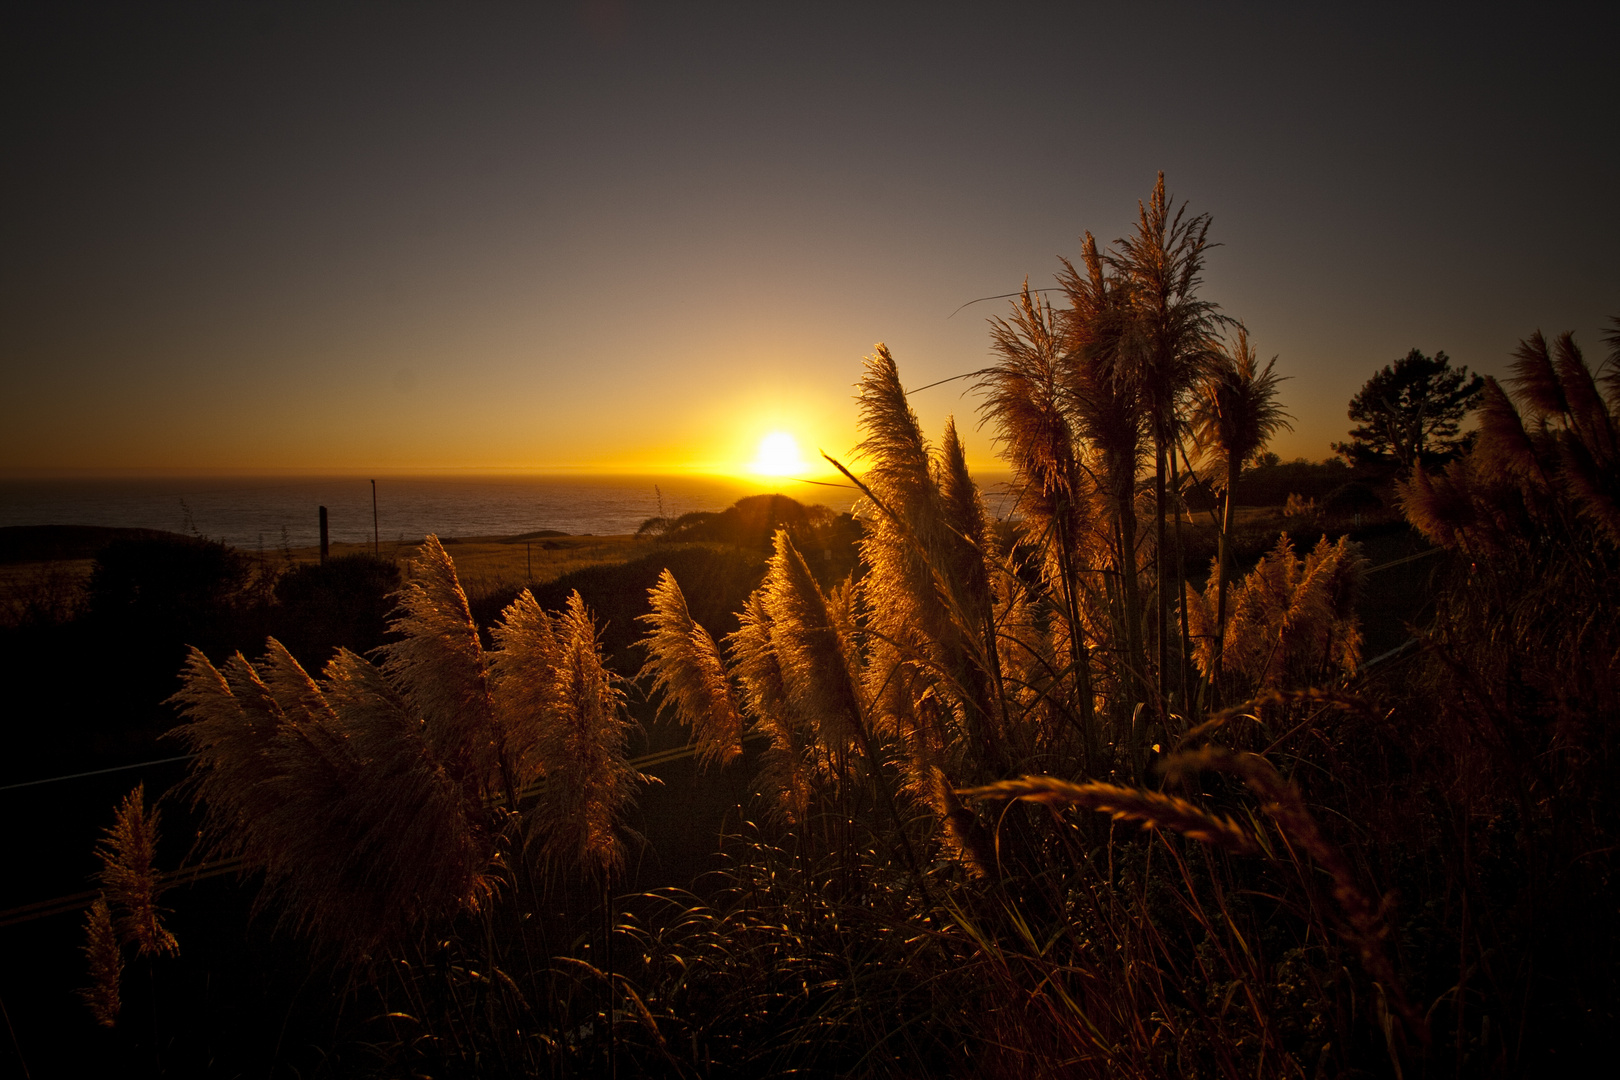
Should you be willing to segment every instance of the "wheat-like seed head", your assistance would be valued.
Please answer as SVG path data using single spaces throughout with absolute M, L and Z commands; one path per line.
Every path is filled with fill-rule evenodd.
M 1383 986 L 1412 1030 L 1426 1040 L 1427 1022 L 1406 1002 L 1399 979 L 1383 945 L 1388 933 L 1378 905 L 1373 904 L 1357 884 L 1351 868 L 1341 852 L 1322 834 L 1298 789 L 1261 756 L 1215 745 L 1173 754 L 1161 764 L 1167 778 L 1173 780 L 1205 770 L 1216 770 L 1237 776 L 1262 799 L 1262 809 L 1291 841 L 1307 852 L 1333 879 L 1335 898 L 1350 928 L 1348 935 L 1369 975 Z
M 1100 782 L 1075 783 L 1048 776 L 1027 776 L 959 791 L 961 797 L 972 800 L 990 798 L 1015 798 L 1057 806 L 1074 805 L 1111 815 L 1114 819 L 1139 822 L 1144 828 L 1168 829 L 1239 854 L 1254 854 L 1260 850 L 1254 836 L 1227 817 L 1212 814 L 1183 799 L 1161 793 Z

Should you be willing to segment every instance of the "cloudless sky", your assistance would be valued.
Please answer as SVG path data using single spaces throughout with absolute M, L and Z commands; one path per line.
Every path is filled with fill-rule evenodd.
M 1496 375 L 1528 332 L 1574 330 L 1595 365 L 1608 316 L 1620 314 L 1620 103 L 1614 6 L 956 5 L 598 3 L 581 4 L 12 4 L 1 18 L 4 150 L 0 161 L 0 470 L 357 471 L 737 468 L 774 428 L 841 456 L 856 442 L 852 386 L 875 342 L 887 342 L 911 387 L 971 371 L 988 362 L 986 320 L 1008 301 L 957 306 L 1029 282 L 1043 288 L 1088 228 L 1104 243 L 1124 234 L 1161 168 L 1173 196 L 1215 219 L 1203 294 L 1246 323 L 1263 358 L 1276 353 L 1296 431 L 1273 444 L 1285 456 L 1325 457 L 1347 429 L 1346 402 L 1373 371 L 1414 347 Z M 960 381 L 920 392 L 913 403 L 932 434 L 955 412 L 980 468 L 995 465 L 991 437 Z

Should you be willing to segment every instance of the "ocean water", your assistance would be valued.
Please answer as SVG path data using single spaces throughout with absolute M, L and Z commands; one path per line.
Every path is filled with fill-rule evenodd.
M 673 517 L 692 511 L 721 511 L 743 496 L 777 491 L 806 503 L 819 503 L 840 511 L 850 510 L 858 494 L 853 488 L 815 485 L 797 481 L 746 481 L 704 476 L 523 476 L 444 478 L 379 477 L 376 481 L 376 525 L 382 541 L 414 541 L 431 532 L 446 537 L 510 536 L 549 529 L 576 535 L 621 535 L 635 532 L 643 521 L 660 513 Z M 247 550 L 315 546 L 319 541 L 318 506 L 327 506 L 332 542 L 369 542 L 373 535 L 372 487 L 368 478 L 163 478 L 0 480 L 0 525 L 82 525 L 149 528 L 202 535 Z

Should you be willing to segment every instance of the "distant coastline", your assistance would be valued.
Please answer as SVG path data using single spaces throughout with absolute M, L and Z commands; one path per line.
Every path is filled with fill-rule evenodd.
M 225 476 L 102 477 L 0 479 L 0 526 L 78 526 L 151 529 L 210 537 L 249 551 L 318 544 L 318 507 L 327 506 L 333 543 L 370 542 L 374 529 L 371 477 Z M 634 532 L 647 517 L 724 509 L 743 496 L 773 491 L 842 511 L 850 510 L 860 494 L 852 487 L 763 478 L 750 480 L 688 475 L 592 475 L 482 476 L 378 476 L 375 528 L 382 541 L 416 541 L 429 532 L 448 537 L 511 536 L 549 528 L 572 535 L 620 535 Z M 991 492 L 1002 477 L 991 477 L 985 489 Z

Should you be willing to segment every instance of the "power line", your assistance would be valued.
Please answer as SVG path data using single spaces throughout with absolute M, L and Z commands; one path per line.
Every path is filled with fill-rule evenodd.
M 139 769 L 151 766 L 193 759 L 196 755 L 188 754 L 163 759 L 159 759 L 59 776 L 16 783 L 0 786 L 0 791 L 5 791 L 118 772 Z

